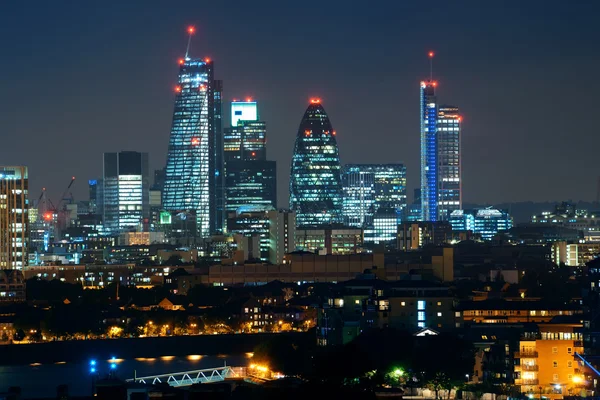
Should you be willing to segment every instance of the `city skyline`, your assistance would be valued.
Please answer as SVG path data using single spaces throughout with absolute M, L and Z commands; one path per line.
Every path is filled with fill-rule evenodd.
M 31 15 L 24 6 L 12 5 L 5 15 L 12 18 L 0 27 L 7 38 L 26 28 L 14 25 L 29 19 L 27 27 L 40 37 L 26 52 L 18 39 L 4 39 L 16 62 L 0 67 L 3 76 L 12 77 L 0 99 L 4 112 L 0 125 L 5 131 L 32 139 L 21 149 L 4 148 L 0 153 L 6 164 L 29 166 L 32 198 L 45 186 L 51 198 L 57 198 L 73 174 L 79 179 L 73 190 L 77 200 L 85 200 L 87 188 L 82 182 L 99 177 L 102 153 L 113 151 L 149 152 L 153 170 L 165 164 L 177 63 L 185 49 L 185 28 L 189 22 L 199 28 L 189 53 L 194 57 L 212 57 L 225 84 L 223 101 L 250 96 L 264 104 L 261 118 L 270 125 L 270 155 L 278 164 L 278 199 L 281 206 L 287 204 L 288 170 L 298 118 L 309 97 L 320 96 L 336 125 L 342 163 L 404 163 L 407 167 L 408 193 L 418 186 L 418 124 L 414 102 L 418 82 L 428 71 L 426 52 L 435 50 L 434 77 L 439 83 L 439 95 L 460 106 L 464 117 L 463 150 L 464 203 L 496 203 L 523 200 L 595 199 L 597 174 L 588 167 L 597 138 L 588 134 L 593 127 L 590 118 L 568 99 L 576 97 L 584 102 L 595 92 L 597 82 L 588 82 L 583 98 L 579 96 L 577 69 L 593 70 L 599 61 L 582 51 L 599 37 L 585 22 L 594 12 L 595 5 L 580 4 L 563 11 L 558 3 L 546 2 L 542 10 L 530 3 L 519 9 L 502 10 L 488 5 L 454 8 L 440 3 L 428 16 L 438 23 L 447 11 L 456 23 L 481 11 L 487 16 L 486 24 L 474 22 L 469 31 L 457 29 L 440 38 L 438 27 L 423 37 L 397 40 L 423 17 L 415 6 L 388 4 L 389 11 L 404 11 L 407 27 L 399 28 L 380 9 L 366 10 L 367 17 L 378 18 L 379 24 L 374 29 L 357 28 L 341 17 L 331 19 L 339 33 L 326 35 L 322 44 L 312 45 L 312 51 L 323 60 L 306 66 L 306 77 L 299 76 L 289 55 L 299 46 L 299 60 L 310 54 L 302 36 L 294 33 L 304 13 L 284 21 L 269 21 L 269 27 L 283 32 L 279 40 L 263 30 L 247 32 L 250 22 L 240 23 L 250 10 L 244 5 L 221 27 L 209 19 L 194 18 L 195 12 L 174 10 L 162 21 L 161 7 L 149 7 L 143 15 L 157 28 L 151 32 L 133 33 L 131 28 L 143 25 L 136 6 L 127 5 L 118 19 L 110 14 L 111 7 L 80 20 L 76 18 L 88 13 L 90 7 L 46 9 L 42 6 Z M 357 54 L 369 60 L 372 83 L 347 80 L 353 73 L 343 70 L 347 59 Z M 41 78 L 19 79 L 32 75 L 33 59 L 54 53 L 58 53 Z M 240 74 L 239 51 L 251 56 L 256 65 Z M 25 94 L 36 88 L 35 117 L 31 118 L 31 106 L 23 107 Z M 148 67 L 132 77 L 130 68 L 142 61 Z M 63 157 L 56 157 L 66 142 L 76 148 Z M 215 4 L 208 10 L 210 15 L 221 16 L 226 11 Z M 524 91 L 537 94 L 535 103 L 522 100 Z M 564 148 L 565 140 L 587 144 L 578 148 Z M 318 13 L 334 15 L 334 1 Z M 220 34 L 232 25 L 239 25 L 229 36 Z M 343 36 L 351 27 L 357 30 L 350 39 Z M 364 116 L 375 111 L 380 114 L 376 121 Z M 367 45 L 387 32 L 390 38 Z M 368 95 L 377 92 L 379 100 L 370 103 Z M 386 52 L 393 39 L 398 51 Z M 253 40 L 239 41 L 242 31 Z M 510 15 L 510 29 L 501 26 Z M 132 79 L 133 91 L 125 83 L 125 78 Z M 558 48 L 562 57 L 552 59 Z M 76 49 L 83 57 L 71 56 Z M 528 18 L 534 11 L 540 18 Z M 399 56 L 405 63 L 396 65 Z M 391 146 L 384 144 L 392 136 Z

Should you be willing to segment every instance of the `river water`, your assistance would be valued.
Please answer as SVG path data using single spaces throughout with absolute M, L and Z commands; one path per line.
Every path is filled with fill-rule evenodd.
M 69 362 L 49 364 L 39 364 L 8 366 L 0 366 L 0 392 L 6 391 L 11 386 L 21 386 L 23 398 L 40 397 L 55 397 L 57 385 L 64 384 L 68 385 L 70 395 L 77 396 L 90 395 L 92 386 L 89 361 L 84 362 Z M 192 354 L 183 357 L 166 356 L 152 358 L 116 359 L 116 376 L 121 379 L 133 378 L 136 373 L 138 377 L 220 367 L 225 365 L 234 366 L 246 366 L 252 354 L 208 356 Z M 104 378 L 110 369 L 110 360 L 96 360 L 97 375 Z

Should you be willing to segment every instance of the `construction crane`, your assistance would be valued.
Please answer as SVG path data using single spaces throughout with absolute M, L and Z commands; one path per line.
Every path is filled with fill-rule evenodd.
M 63 228 L 62 219 L 64 219 L 65 214 L 65 210 L 63 206 L 64 201 L 68 200 L 66 197 L 74 183 L 76 179 L 74 175 L 56 205 L 49 199 L 46 193 L 46 188 L 43 188 L 38 200 L 38 216 L 40 216 L 44 222 L 49 224 L 49 227 L 51 227 L 55 237 L 58 236 L 59 228 Z M 73 198 L 71 193 L 71 202 Z

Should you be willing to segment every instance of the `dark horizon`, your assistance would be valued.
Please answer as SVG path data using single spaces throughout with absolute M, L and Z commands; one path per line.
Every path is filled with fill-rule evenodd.
M 553 1 L 510 2 L 495 4 L 466 1 L 451 3 L 434 0 L 426 10 L 420 2 L 382 2 L 364 9 L 334 0 L 320 5 L 318 9 L 272 1 L 201 4 L 187 0 L 179 3 L 135 2 L 105 5 L 33 2 L 7 5 L 0 18 L 1 42 L 8 60 L 0 66 L 4 82 L 0 97 L 0 127 L 8 143 L 0 151 L 1 165 L 28 165 L 30 177 L 30 198 L 35 200 L 44 186 L 54 202 L 75 174 L 74 199 L 87 200 L 87 181 L 101 175 L 103 153 L 127 150 L 149 152 L 151 170 L 165 166 L 179 59 L 185 53 L 187 25 L 197 27 L 189 55 L 215 59 L 215 78 L 224 81 L 224 101 L 251 96 L 258 101 L 261 118 L 267 122 L 268 159 L 278 161 L 278 206 L 287 207 L 290 162 L 298 126 L 311 97 L 320 97 L 337 134 L 341 163 L 404 163 L 407 167 L 409 201 L 419 182 L 419 139 L 418 98 L 419 82 L 429 76 L 428 51 L 435 51 L 433 74 L 439 85 L 439 103 L 459 106 L 463 119 L 462 155 L 464 203 L 497 203 L 523 201 L 595 200 L 599 172 L 593 166 L 600 137 L 595 134 L 590 109 L 600 85 L 596 80 L 580 77 L 600 66 L 598 55 L 590 52 L 600 37 L 594 18 L 600 10 L 600 4 L 584 1 L 576 4 Z

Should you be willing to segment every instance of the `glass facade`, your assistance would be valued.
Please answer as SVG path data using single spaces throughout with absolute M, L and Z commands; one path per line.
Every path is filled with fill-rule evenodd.
M 28 232 L 29 220 L 28 171 L 27 167 L 21 166 L 0 166 L 0 270 L 5 269 L 21 269 L 28 265 L 28 243 L 29 236 Z
M 512 218 L 507 211 L 490 208 L 485 209 L 463 210 L 455 210 L 450 215 L 449 220 L 453 230 L 471 231 L 475 234 L 479 234 L 482 240 L 491 240 L 499 231 L 508 231 L 513 225 Z
M 396 208 L 386 207 L 380 207 L 373 216 L 373 221 L 372 228 L 365 231 L 365 242 L 371 242 L 376 244 L 381 243 L 389 243 L 391 242 L 396 243 L 399 219 L 399 213 Z
M 218 187 L 218 179 L 224 172 L 218 166 L 218 156 L 223 153 L 218 147 L 218 136 L 220 136 L 220 114 L 221 83 L 213 81 L 213 63 L 209 60 L 193 59 L 187 58 L 180 63 L 178 83 L 175 89 L 176 95 L 165 175 L 164 189 L 162 195 L 162 204 L 165 209 L 174 213 L 185 213 L 195 217 L 197 233 L 202 237 L 206 237 L 223 225 L 223 221 L 217 221 Z
M 451 212 L 462 209 L 461 173 L 460 125 L 461 119 L 458 108 L 453 106 L 440 106 L 438 112 L 437 129 L 439 164 L 439 200 L 438 207 L 440 220 L 447 220 Z
M 372 227 L 374 213 L 381 207 L 395 208 L 399 216 L 405 212 L 407 199 L 406 194 L 406 167 L 401 164 L 351 164 L 345 166 L 342 177 L 344 193 L 343 206 L 344 221 L 346 225 L 365 228 Z
M 276 175 L 276 161 L 250 161 L 236 160 L 227 162 L 226 173 L 226 208 L 228 212 L 235 211 L 241 206 L 252 205 L 267 206 L 276 208 L 277 204 Z
M 227 231 L 230 233 L 235 233 L 247 236 L 251 236 L 255 235 L 259 236 L 260 258 L 263 261 L 268 261 L 270 252 L 270 224 L 269 211 L 274 210 L 269 206 L 265 207 L 255 206 L 247 206 L 236 209 L 237 211 L 228 213 L 227 224 Z
M 298 226 L 304 226 L 313 227 L 335 223 L 341 223 L 343 219 L 342 211 L 343 193 L 338 147 L 336 141 L 336 133 L 333 129 L 329 119 L 319 100 L 312 100 L 303 117 L 297 134 L 291 166 L 290 183 L 290 208 L 296 212 L 296 222 Z
M 257 102 L 239 102 L 233 101 L 231 105 L 232 124 L 237 124 L 226 129 L 224 135 L 224 151 L 226 168 L 225 187 L 227 212 L 236 211 L 239 207 L 251 205 L 276 208 L 276 161 L 266 161 L 266 123 L 258 120 Z
M 103 213 L 104 228 L 111 233 L 117 233 L 130 230 L 143 231 L 148 222 L 149 212 L 149 183 L 148 154 L 136 152 L 122 152 L 118 153 L 104 153 L 103 181 Z
M 434 222 L 438 220 L 438 147 L 437 128 L 438 108 L 437 99 L 435 95 L 435 88 L 438 84 L 433 81 L 423 81 L 420 85 L 420 131 L 421 151 L 420 158 L 421 206 L 422 220 Z

